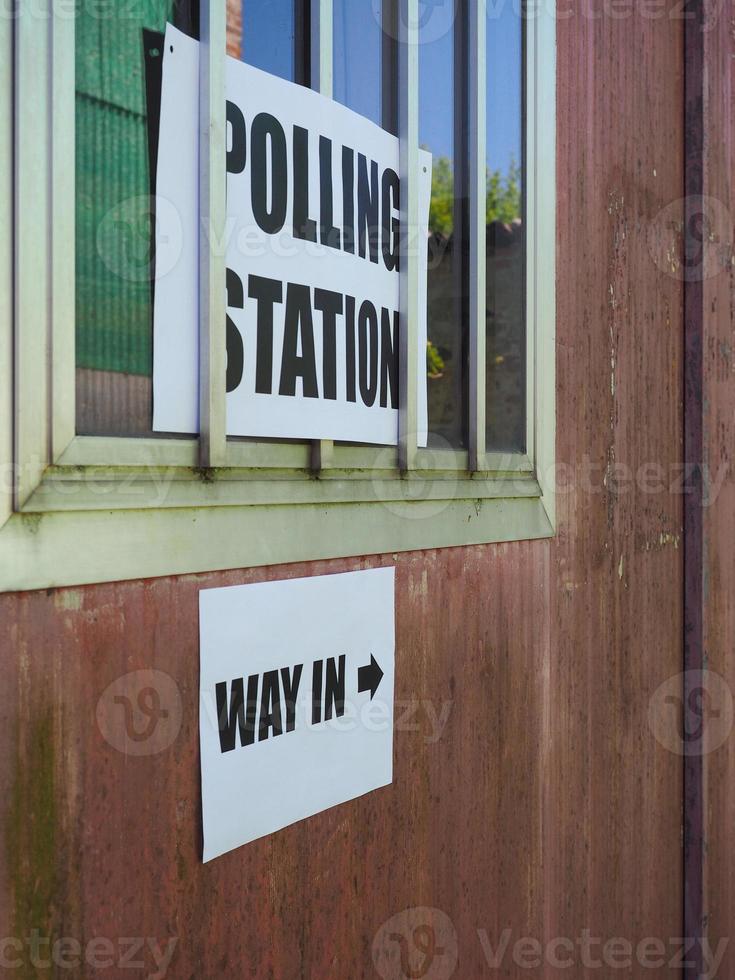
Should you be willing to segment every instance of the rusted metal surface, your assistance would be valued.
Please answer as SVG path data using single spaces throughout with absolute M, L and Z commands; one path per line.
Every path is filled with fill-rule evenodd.
M 735 976 L 735 872 L 732 837 L 735 821 L 735 732 L 727 729 L 727 700 L 735 691 L 735 568 L 733 541 L 735 530 L 735 482 L 733 478 L 735 407 L 735 269 L 733 265 L 733 230 L 735 210 L 735 99 L 733 5 L 705 4 L 707 29 L 703 35 L 704 71 L 702 117 L 706 136 L 703 151 L 706 226 L 702 292 L 703 373 L 705 400 L 703 439 L 704 459 L 708 475 L 703 514 L 703 652 L 706 671 L 724 679 L 725 685 L 710 686 L 704 724 L 709 728 L 705 746 L 703 781 L 705 848 L 703 916 L 711 946 L 728 937 L 729 946 L 721 977 Z
M 594 936 L 657 937 L 667 942 L 681 933 L 681 761 L 652 736 L 645 713 L 661 682 L 681 672 L 682 496 L 676 484 L 682 450 L 682 288 L 676 272 L 677 241 L 676 220 L 681 221 L 683 88 L 683 26 L 670 4 L 658 18 L 648 19 L 638 5 L 626 17 L 590 16 L 590 7 L 579 3 L 574 17 L 559 23 L 558 180 L 558 458 L 575 467 L 576 489 L 558 498 L 559 531 L 553 552 L 550 671 L 545 778 L 546 931 L 548 936 L 577 936 L 584 927 Z M 661 467 L 665 489 L 645 478 L 645 464 Z M 604 968 L 569 971 L 576 977 L 609 975 Z M 649 976 L 657 972 L 634 965 L 632 976 Z M 595 469 L 585 481 L 584 465 Z M 660 966 L 660 976 L 675 972 Z
M 683 705 L 685 711 L 703 689 L 704 648 L 704 507 L 704 379 L 703 375 L 704 291 L 702 259 L 703 233 L 705 119 L 704 54 L 704 0 L 688 0 L 685 31 L 685 126 L 684 271 L 685 275 L 684 338 L 684 457 L 687 468 L 687 492 L 684 502 L 684 647 Z M 704 757 L 698 750 L 684 756 L 683 853 L 684 892 L 683 935 L 700 938 L 706 935 L 704 896 Z M 685 975 L 695 980 L 703 974 L 702 946 L 700 941 L 689 956 Z
M 13 801 L 11 889 L 4 897 L 8 935 L 26 935 L 35 924 L 46 935 L 93 937 L 179 937 L 171 976 L 338 977 L 371 976 L 371 940 L 385 919 L 407 907 L 424 905 L 442 908 L 454 922 L 468 975 L 482 975 L 482 951 L 475 928 L 502 929 L 508 921 L 524 932 L 542 933 L 541 777 L 544 663 L 548 653 L 548 627 L 542 614 L 548 591 L 548 542 L 398 556 L 397 721 L 394 786 L 332 810 L 202 867 L 200 861 L 197 594 L 200 587 L 372 565 L 375 561 L 336 563 L 104 586 L 4 598 L 3 618 L 20 657 L 4 659 L 4 702 L 15 736 L 3 758 L 3 787 Z M 128 757 L 106 742 L 96 721 L 96 706 L 111 682 L 128 672 L 152 667 L 173 677 L 182 701 L 182 728 L 171 747 L 152 756 Z M 36 720 L 22 731 L 15 714 Z
M 373 946 L 394 956 L 405 918 L 381 933 L 383 924 L 407 908 L 430 907 L 446 913 L 457 936 L 457 977 L 602 976 L 608 972 L 581 963 L 580 938 L 671 941 L 681 933 L 681 758 L 655 738 L 648 721 L 649 702 L 663 681 L 680 672 L 682 635 L 682 495 L 675 486 L 682 458 L 683 294 L 681 279 L 659 258 L 677 250 L 676 231 L 656 218 L 668 207 L 680 216 L 683 181 L 683 25 L 675 17 L 592 17 L 582 0 L 559 23 L 558 160 L 558 393 L 559 527 L 557 539 L 109 585 L 0 597 L 0 710 L 5 738 L 0 746 L 0 783 L 4 829 L 0 919 L 2 936 L 25 937 L 36 927 L 43 936 L 101 939 L 142 938 L 145 972 L 156 972 L 150 943 L 177 940 L 167 975 L 181 979 L 235 975 L 278 979 L 374 977 Z M 394 563 L 397 569 L 395 784 L 202 865 L 198 755 L 198 590 L 206 587 Z M 124 674 L 153 668 L 173 678 L 161 703 L 147 702 L 155 721 L 161 708 L 182 721 L 171 743 L 152 754 L 127 755 L 104 738 L 105 718 L 118 707 L 124 749 L 124 704 L 110 702 L 109 686 Z M 524 937 L 569 940 L 577 951 L 573 969 L 524 968 L 512 958 L 513 943 Z M 722 539 L 716 565 L 727 589 L 734 571 Z M 732 813 L 732 789 L 713 796 L 718 821 Z M 498 970 L 487 960 L 510 928 L 510 945 Z M 676 971 L 635 966 L 626 975 L 663 976 Z M 720 903 L 716 928 L 726 931 L 733 906 Z M 433 915 L 441 946 L 451 946 L 455 937 Z M 724 621 L 721 595 L 711 612 L 713 628 Z M 661 480 L 641 475 L 645 464 L 661 467 Z M 730 878 L 723 869 L 719 894 L 730 896 Z M 36 975 L 25 958 L 16 976 Z

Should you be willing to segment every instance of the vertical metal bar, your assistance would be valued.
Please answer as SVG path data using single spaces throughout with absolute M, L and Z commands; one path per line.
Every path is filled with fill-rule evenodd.
M 400 265 L 400 291 L 401 323 L 399 353 L 399 433 L 398 460 L 401 470 L 405 472 L 415 469 L 417 456 L 417 422 L 419 270 L 418 265 L 419 225 L 418 216 L 418 128 L 419 66 L 418 29 L 419 21 L 418 0 L 400 0 L 399 13 L 399 99 L 401 248 Z
M 57 461 L 74 438 L 76 425 L 75 412 L 75 179 L 75 16 L 60 8 L 54 11 L 51 22 L 51 112 L 50 116 L 51 270 L 51 393 L 52 403 L 51 426 L 51 458 Z
M 311 88 L 330 98 L 333 96 L 333 0 L 311 0 Z M 312 469 L 317 471 L 327 468 L 333 464 L 334 452 L 334 444 L 332 440 L 314 440 L 312 444 L 311 461 Z
M 684 710 L 699 696 L 704 683 L 705 662 L 704 645 L 704 518 L 703 495 L 704 431 L 704 363 L 705 297 L 703 271 L 699 263 L 701 240 L 697 232 L 704 209 L 705 173 L 705 122 L 708 109 L 705 77 L 704 0 L 688 0 L 684 32 L 685 145 L 684 150 L 684 265 L 690 273 L 684 284 L 684 458 L 689 491 L 684 495 L 683 556 L 684 580 L 683 698 Z M 706 897 L 705 758 L 701 748 L 684 756 L 684 844 L 683 865 L 684 887 L 683 936 L 694 943 L 687 958 L 685 977 L 699 980 L 704 970 L 701 939 L 706 935 L 708 914 Z
M 539 293 L 541 281 L 541 261 L 548 262 L 548 257 L 541 251 L 540 236 L 552 218 L 553 210 L 545 199 L 548 195 L 544 188 L 553 161 L 548 151 L 549 121 L 543 118 L 539 99 L 544 97 L 541 78 L 548 55 L 546 47 L 554 42 L 541 43 L 539 35 L 548 31 L 545 19 L 549 14 L 541 13 L 536 17 L 524 17 L 522 21 L 523 39 L 523 96 L 522 100 L 523 122 L 522 170 L 524 271 L 525 287 L 525 335 L 524 339 L 526 422 L 525 452 L 535 464 L 539 462 L 536 449 L 539 418 L 538 386 L 543 380 L 538 372 L 541 364 L 540 350 L 537 344 L 539 316 L 547 314 L 539 305 Z M 544 363 L 543 372 L 549 368 Z M 552 249 L 556 245 L 552 238 Z
M 208 468 L 224 465 L 226 456 L 226 309 L 224 235 L 226 216 L 226 114 L 225 91 L 226 7 L 222 0 L 200 0 L 200 136 L 199 159 L 200 169 L 199 282 L 200 416 L 200 465 Z
M 329 98 L 333 98 L 333 5 L 332 0 L 311 0 L 311 87 Z
M 15 507 L 22 507 L 38 484 L 49 461 L 50 293 L 50 180 L 49 169 L 50 147 L 50 1 L 43 0 L 35 5 L 19 4 L 16 11 L 15 32 L 14 136 L 15 142 L 14 177 L 14 401 Z
M 468 49 L 469 119 L 469 299 L 469 465 L 473 472 L 483 469 L 486 449 L 486 226 L 486 20 L 484 0 L 469 0 Z
M 470 144 L 469 121 L 469 51 L 471 43 L 469 36 L 469 0 L 453 0 L 453 56 L 452 81 L 454 146 L 453 151 L 453 225 L 451 257 L 452 311 L 456 333 L 456 356 L 461 370 L 453 372 L 452 393 L 458 425 L 456 434 L 461 445 L 469 446 L 469 327 L 470 288 L 469 275 L 469 150 Z M 466 456 L 469 465 L 469 452 Z
M 0 229 L 0 338 L 0 465 L 9 473 L 13 460 L 13 288 L 13 139 L 13 20 L 0 17 Z M 6 482 L 0 490 L 0 527 L 12 513 L 13 502 L 11 489 Z

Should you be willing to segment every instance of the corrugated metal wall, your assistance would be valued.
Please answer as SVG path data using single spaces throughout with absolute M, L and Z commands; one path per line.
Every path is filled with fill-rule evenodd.
M 77 321 L 76 354 L 78 367 L 145 375 L 152 373 L 150 208 L 139 200 L 150 197 L 145 76 L 142 28 L 162 31 L 171 15 L 171 0 L 148 0 L 136 4 L 134 17 L 129 4 L 110 9 L 107 16 L 99 17 L 93 5 L 81 4 L 76 21 L 77 66 L 76 90 L 77 220 Z

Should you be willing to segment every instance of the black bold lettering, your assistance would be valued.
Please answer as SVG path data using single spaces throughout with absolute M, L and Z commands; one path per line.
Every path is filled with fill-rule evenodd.
M 316 222 L 308 217 L 309 199 L 309 169 L 308 146 L 308 131 L 301 126 L 294 126 L 293 133 L 293 179 L 294 183 L 293 204 L 293 231 L 294 237 L 316 243 Z
M 246 126 L 243 114 L 240 109 L 234 102 L 226 101 L 226 119 L 230 134 L 230 146 L 226 154 L 226 169 L 228 173 L 239 174 L 244 170 L 246 163 Z
M 345 654 L 339 657 L 339 668 L 337 668 L 335 658 L 328 658 L 327 663 L 325 689 L 325 704 L 324 719 L 327 720 L 331 718 L 334 710 L 335 717 L 340 717 L 344 715 L 345 686 Z
M 370 161 L 370 173 L 368 177 L 368 166 L 366 157 L 362 154 L 358 154 L 357 207 L 358 242 L 358 252 L 360 257 L 366 257 L 366 234 L 369 241 L 370 262 L 378 263 L 379 215 L 379 184 L 378 165 L 376 161 Z
M 243 678 L 233 679 L 228 703 L 226 682 L 216 683 L 216 702 L 221 753 L 235 749 L 236 735 L 236 725 L 242 746 L 253 744 L 254 740 L 256 701 L 257 697 L 258 675 L 252 675 L 248 678 L 247 701 L 247 715 L 245 710 Z
M 400 220 L 398 215 L 393 212 L 398 212 L 400 207 L 399 194 L 400 184 L 398 176 L 392 169 L 386 168 L 382 177 L 382 253 L 385 266 L 390 271 L 397 270 L 399 266 L 399 250 Z
M 320 243 L 338 250 L 341 246 L 341 238 L 339 230 L 333 225 L 332 153 L 332 141 L 326 137 L 320 135 L 319 148 L 320 166 L 319 170 L 320 180 Z
M 355 351 L 355 298 L 348 295 L 345 298 L 345 334 L 346 366 L 346 395 L 347 401 L 356 402 L 356 374 Z
M 391 325 L 391 311 L 384 307 L 381 312 L 380 376 L 380 407 L 388 407 L 388 387 L 390 391 L 390 407 L 394 409 L 398 408 L 398 346 L 399 312 L 393 311 Z
M 251 274 L 248 278 L 248 295 L 257 301 L 256 375 L 255 386 L 256 393 L 272 394 L 273 331 L 273 303 L 282 303 L 282 282 L 276 280 Z
M 257 674 L 248 676 L 246 711 L 245 739 L 244 744 L 247 745 L 253 744 L 255 739 L 255 733 L 257 701 L 259 677 Z
M 227 355 L 226 378 L 226 391 L 230 392 L 236 389 L 241 382 L 244 368 L 244 348 L 241 334 L 233 320 L 227 314 L 226 319 L 226 351 Z M 226 306 L 233 309 L 244 309 L 244 293 L 242 281 L 232 269 L 226 268 Z
M 361 397 L 365 405 L 369 407 L 373 405 L 377 394 L 378 374 L 378 319 L 376 309 L 370 301 L 366 300 L 361 305 L 358 316 L 358 339 L 359 383 Z
M 253 121 L 251 129 L 251 193 L 253 214 L 258 225 L 265 233 L 274 234 L 281 230 L 285 221 L 287 208 L 287 154 L 285 134 L 278 120 L 268 113 L 259 113 Z M 270 144 L 270 172 L 268 168 L 268 144 Z
M 293 678 L 291 678 L 289 669 L 285 667 L 281 669 L 281 679 L 284 695 L 284 700 L 286 712 L 286 732 L 293 731 L 295 727 L 296 709 L 296 701 L 298 694 L 303 665 L 295 665 L 293 672 Z
M 355 250 L 354 241 L 354 151 L 349 147 L 343 145 L 342 154 L 343 211 L 343 229 L 344 251 L 353 254 Z
M 258 740 L 263 741 L 269 737 L 269 728 L 274 736 L 282 735 L 282 722 L 279 677 L 278 670 L 264 672 L 260 703 Z
M 297 377 L 302 377 L 304 397 L 317 398 L 318 394 L 312 313 L 309 286 L 289 283 L 287 287 L 283 351 L 279 389 L 279 395 L 295 395 Z M 298 354 L 300 338 L 301 355 Z
M 314 307 L 322 312 L 323 330 L 323 398 L 335 400 L 337 396 L 336 387 L 336 317 L 343 311 L 343 298 L 341 294 L 330 290 L 316 288 L 314 295 Z
M 319 724 L 322 720 L 322 692 L 323 660 L 318 660 L 313 663 L 312 674 L 312 724 Z

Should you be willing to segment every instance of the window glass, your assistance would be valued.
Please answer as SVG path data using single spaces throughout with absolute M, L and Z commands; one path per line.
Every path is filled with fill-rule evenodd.
M 105 18 L 95 17 L 87 5 L 79 7 L 76 28 L 76 345 L 78 430 L 82 432 L 137 431 L 150 429 L 151 357 L 150 228 L 150 195 L 143 29 L 161 30 L 171 12 L 171 3 L 163 1 L 138 5 L 134 19 L 128 6 L 123 17 L 113 8 Z M 125 416 L 124 428 L 109 416 Z
M 334 0 L 333 28 L 334 32 L 333 45 L 334 58 L 333 89 L 334 98 L 392 132 L 396 131 L 396 91 L 394 82 L 395 62 L 395 50 L 393 21 L 395 0 L 367 0 L 357 3 L 353 0 Z
M 134 5 L 108 5 L 102 18 L 94 5 L 81 4 L 76 21 L 76 295 L 77 431 L 83 434 L 150 435 L 152 400 L 152 201 L 157 139 L 156 125 L 162 54 L 160 35 L 169 20 L 196 37 L 198 30 L 198 0 L 142 0 Z M 433 153 L 432 197 L 429 223 L 428 326 L 427 368 L 430 444 L 466 446 L 467 402 L 467 224 L 466 25 L 460 0 L 423 5 L 419 35 L 419 142 Z M 490 450 L 525 450 L 525 292 L 523 92 L 523 25 L 515 4 L 487 5 L 487 445 Z M 396 132 L 396 0 L 334 0 L 334 97 L 391 130 Z M 265 70 L 296 81 L 308 79 L 308 6 L 305 0 L 228 0 L 228 51 Z
M 487 405 L 487 449 L 497 451 L 525 451 L 526 383 L 525 358 L 525 251 L 523 209 L 524 188 L 523 91 L 523 21 L 514 3 L 488 8 L 487 31 L 487 199 L 486 203 L 487 275 L 486 389 Z
M 151 231 L 153 219 L 151 174 L 155 172 L 157 130 L 149 130 L 149 117 L 157 120 L 162 53 L 161 34 L 168 20 L 190 33 L 196 34 L 196 4 L 168 0 L 142 0 L 138 4 L 107 5 L 102 17 L 95 5 L 81 4 L 76 18 L 76 357 L 77 431 L 82 434 L 151 435 L 152 393 L 152 271 Z
M 427 351 L 429 445 L 459 447 L 466 445 L 467 272 L 465 175 L 467 146 L 465 79 L 465 46 L 462 4 L 449 2 L 425 7 L 419 28 L 419 137 L 421 145 L 433 153 L 432 192 L 429 220 L 427 323 L 428 344 Z
M 297 0 L 228 0 L 227 10 L 228 28 L 228 53 L 240 58 L 253 66 L 290 81 L 305 81 L 305 75 L 303 35 L 297 28 L 304 22 L 302 17 L 297 18 L 295 11 L 303 5 Z
M 152 238 L 154 185 L 162 55 L 162 34 L 168 21 L 193 36 L 198 36 L 198 0 L 141 0 L 135 4 L 108 5 L 101 17 L 95 5 L 81 4 L 76 21 L 76 355 L 77 433 L 150 436 L 152 416 L 153 261 Z M 287 78 L 302 77 L 306 71 L 304 35 L 297 35 L 293 0 L 227 0 L 227 52 L 245 56 L 249 62 Z

